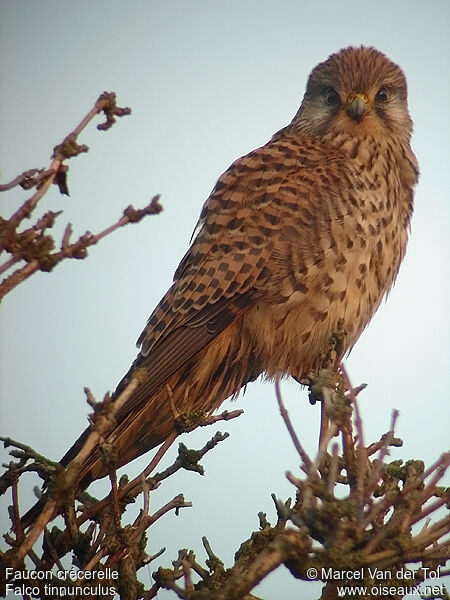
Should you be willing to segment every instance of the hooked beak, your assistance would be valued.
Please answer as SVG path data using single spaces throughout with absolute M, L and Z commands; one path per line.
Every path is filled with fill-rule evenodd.
M 364 94 L 358 93 L 356 94 L 352 94 L 348 99 L 345 109 L 349 117 L 359 123 L 366 112 L 369 108 L 369 98 Z

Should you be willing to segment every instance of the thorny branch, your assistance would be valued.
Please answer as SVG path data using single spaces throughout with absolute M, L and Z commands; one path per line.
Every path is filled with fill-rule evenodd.
M 159 588 L 172 589 L 178 597 L 187 600 L 238 600 L 254 598 L 249 592 L 270 572 L 284 564 L 297 579 L 310 580 L 312 571 L 325 583 L 321 600 L 337 599 L 336 582 L 320 575 L 331 571 L 343 574 L 339 583 L 350 588 L 355 585 L 355 581 L 347 578 L 345 573 L 359 571 L 364 576 L 361 585 L 373 583 L 374 568 L 383 569 L 384 579 L 374 582 L 379 586 L 398 590 L 401 598 L 401 589 L 408 589 L 424 581 L 424 567 L 436 569 L 450 559 L 450 517 L 441 516 L 437 511 L 450 503 L 450 491 L 437 485 L 450 465 L 450 453 L 444 454 L 430 469 L 424 470 L 422 461 L 395 461 L 387 464 L 384 460 L 389 454 L 389 447 L 402 445 L 393 435 L 397 414 L 394 410 L 389 432 L 368 448 L 364 447 L 363 420 L 356 404 L 356 396 L 360 388 L 352 389 L 346 370 L 341 366 L 337 383 L 329 398 L 334 414 L 334 430 L 341 431 L 343 452 L 339 452 L 338 443 L 332 442 L 331 453 L 323 453 L 323 446 L 314 460 L 307 455 L 299 440 L 282 399 L 279 381 L 274 386 L 282 417 L 302 462 L 301 468 L 307 476 L 301 479 L 288 472 L 287 477 L 296 486 L 296 502 L 291 506 L 291 500 L 283 502 L 273 496 L 278 516 L 278 522 L 272 527 L 264 514 L 260 514 L 260 528 L 242 545 L 236 554 L 234 566 L 228 569 L 212 553 L 209 543 L 204 543 L 208 556 L 205 568 L 199 564 L 193 552 L 183 550 L 171 569 L 160 568 L 154 575 L 155 583 L 147 598 L 155 597 Z M 353 437 L 349 403 L 355 407 L 357 437 Z M 407 563 L 421 563 L 423 567 L 411 571 Z M 445 590 L 439 586 L 440 594 L 428 597 L 447 598 Z M 426 521 L 418 534 L 413 528 L 414 524 Z M 346 488 L 347 494 L 337 493 L 338 486 Z M 325 451 L 334 436 L 327 435 Z M 428 518 L 431 514 L 436 519 L 433 525 Z M 368 459 L 378 451 L 378 458 Z M 350 590 L 348 596 L 339 596 L 346 598 L 354 597 Z M 405 572 L 403 579 L 398 575 Z
M 68 194 L 67 185 L 67 175 L 68 167 L 64 161 L 88 151 L 87 146 L 78 144 L 78 136 L 93 118 L 102 111 L 107 119 L 96 127 L 101 130 L 109 129 L 115 121 L 115 117 L 130 114 L 131 109 L 117 107 L 115 94 L 105 92 L 99 97 L 94 106 L 71 133 L 54 150 L 51 163 L 48 169 L 29 169 L 10 182 L 0 187 L 0 191 L 5 191 L 19 185 L 25 189 L 37 188 L 35 193 L 19 207 L 8 220 L 0 216 L 0 254 L 4 251 L 12 255 L 0 265 L 0 274 L 5 273 L 16 267 L 0 284 L 0 300 L 18 285 L 37 271 L 50 271 L 65 258 L 84 259 L 87 255 L 87 249 L 107 235 L 129 223 L 138 223 L 144 216 L 158 214 L 162 210 L 158 196 L 154 196 L 148 205 L 141 209 L 136 209 L 130 206 L 124 210 L 122 217 L 114 224 L 97 234 L 85 233 L 71 243 L 72 225 L 68 224 L 65 229 L 59 249 L 55 250 L 57 244 L 53 236 L 49 235 L 48 230 L 52 228 L 62 211 L 49 211 L 29 228 L 22 229 L 23 221 L 31 217 L 39 202 L 53 183 L 58 185 L 61 193 Z
M 7 537 L 11 550 L 3 556 L 3 561 L 14 565 L 13 557 L 22 556 L 24 547 L 37 568 L 51 569 L 63 555 L 84 544 L 84 552 L 76 551 L 76 565 L 84 571 L 115 566 L 127 573 L 115 586 L 122 598 L 155 598 L 160 589 L 172 590 L 178 597 L 187 600 L 221 600 L 256 599 L 251 590 L 269 573 L 284 564 L 297 579 L 309 580 L 312 567 L 324 583 L 322 600 L 336 598 L 336 582 L 320 575 L 330 569 L 343 574 L 341 584 L 351 586 L 354 582 L 345 579 L 345 573 L 358 570 L 363 574 L 363 583 L 370 584 L 370 566 L 395 574 L 376 583 L 397 589 L 418 585 L 424 578 L 424 567 L 438 569 L 450 556 L 449 528 L 450 518 L 436 512 L 450 502 L 449 490 L 438 486 L 450 463 L 450 453 L 445 454 L 426 471 L 420 460 L 384 462 L 391 445 L 399 445 L 394 435 L 395 413 L 388 433 L 376 443 L 363 452 L 364 462 L 359 458 L 364 437 L 362 416 L 356 426 L 357 436 L 343 436 L 342 453 L 330 435 L 315 459 L 309 457 L 301 445 L 283 401 L 280 386 L 277 381 L 276 394 L 282 416 L 301 458 L 305 475 L 303 479 L 287 473 L 296 490 L 296 500 L 284 502 L 273 496 L 278 519 L 272 526 L 263 512 L 259 514 L 260 527 L 237 551 L 234 565 L 227 569 L 204 537 L 203 542 L 208 557 L 203 567 L 192 551 L 181 550 L 171 569 L 159 568 L 154 574 L 155 583 L 147 590 L 136 580 L 139 569 L 159 556 L 163 550 L 149 556 L 145 551 L 147 529 L 168 512 L 190 506 L 183 495 L 177 495 L 151 515 L 149 511 L 149 494 L 181 468 L 204 473 L 198 461 L 228 434 L 217 433 L 201 450 L 193 451 L 180 444 L 178 457 L 172 465 L 155 474 L 155 469 L 176 437 L 176 433 L 161 447 L 144 471 L 132 481 L 121 481 L 117 488 L 118 520 L 111 511 L 112 493 L 99 502 L 84 493 L 80 497 L 79 516 L 74 515 L 73 528 L 45 530 L 46 543 L 41 558 L 35 554 L 29 542 L 31 532 L 21 531 L 17 497 L 17 481 L 30 459 L 40 463 L 40 455 L 25 445 L 6 439 L 6 443 L 18 448 L 12 452 L 19 462 L 10 464 L 4 487 L 11 487 L 13 500 L 11 515 L 15 537 Z M 339 423 L 330 428 L 348 432 L 353 429 L 347 407 L 356 399 L 346 375 L 347 385 L 338 382 L 330 400 Z M 131 525 L 120 525 L 126 506 L 140 495 L 143 497 L 143 509 Z M 401 579 L 396 575 L 400 571 L 408 572 L 407 563 L 421 563 L 422 567 L 414 571 L 414 578 Z M 98 405 L 88 392 L 89 403 L 102 413 L 113 403 L 108 398 Z M 226 412 L 210 418 L 210 424 L 239 415 Z M 91 446 L 88 440 L 73 464 L 81 462 Z M 348 476 L 353 464 L 358 466 L 356 476 Z M 418 533 L 413 527 L 420 522 L 426 522 Z M 92 523 L 83 534 L 80 527 L 88 522 Z M 202 417 L 198 424 L 207 425 L 208 418 Z M 356 463 L 346 457 L 347 452 L 356 458 Z M 185 423 L 191 423 L 193 418 L 186 414 Z M 335 492 L 342 486 L 347 492 Z
M 330 570 L 342 573 L 341 584 L 351 586 L 355 582 L 346 579 L 345 573 L 357 570 L 363 574 L 362 584 L 374 584 L 369 568 L 395 574 L 376 584 L 398 589 L 418 585 L 425 577 L 425 569 L 442 567 L 450 556 L 450 517 L 439 513 L 450 500 L 449 490 L 438 486 L 450 463 L 450 453 L 445 454 L 426 470 L 420 460 L 385 462 L 390 446 L 399 446 L 399 440 L 394 437 L 395 412 L 388 432 L 362 452 L 363 422 L 360 413 L 356 426 L 357 436 L 348 435 L 352 428 L 349 404 L 354 405 L 357 398 L 342 367 L 343 373 L 329 399 L 336 419 L 329 431 L 342 432 L 342 452 L 330 434 L 323 440 L 316 458 L 311 458 L 302 447 L 283 401 L 279 382 L 276 382 L 276 396 L 284 422 L 302 461 L 303 479 L 287 473 L 296 490 L 296 499 L 283 502 L 272 495 L 278 517 L 277 522 L 271 526 L 264 513 L 259 514 L 260 527 L 236 552 L 234 565 L 229 568 L 215 555 L 208 540 L 202 539 L 208 558 L 203 566 L 192 551 L 182 550 L 171 568 L 159 568 L 153 575 L 155 582 L 148 590 L 137 579 L 138 570 L 162 554 L 164 548 L 152 555 L 146 554 L 147 529 L 169 512 L 191 506 L 181 493 L 151 514 L 149 496 L 166 479 L 182 468 L 204 474 L 199 460 L 228 434 L 217 433 L 201 450 L 190 450 L 180 443 L 178 456 L 172 465 L 159 472 L 154 471 L 178 435 L 174 433 L 160 448 L 144 471 L 132 481 L 122 480 L 104 500 L 97 501 L 84 492 L 79 497 L 80 504 L 70 524 L 70 507 L 63 503 L 58 506 L 66 513 L 66 530 L 44 528 L 43 522 L 55 513 L 55 505 L 38 524 L 45 535 L 44 552 L 39 558 L 32 549 L 35 527 L 25 533 L 21 527 L 17 495 L 18 480 L 32 459 L 36 471 L 51 477 L 55 465 L 27 446 L 7 438 L 3 441 L 16 449 L 11 452 L 18 461 L 10 464 L 2 480 L 4 489 L 12 488 L 12 506 L 10 512 L 14 535 L 5 538 L 12 548 L 1 557 L 5 564 L 19 565 L 26 553 L 38 569 L 52 569 L 68 551 L 76 554 L 75 564 L 84 571 L 117 567 L 123 575 L 118 582 L 112 581 L 121 598 L 156 598 L 160 589 L 172 590 L 178 598 L 189 600 L 258 600 L 251 591 L 269 573 L 283 564 L 297 579 L 310 580 L 311 567 L 325 583 L 321 600 L 336 599 L 336 582 L 319 575 Z M 104 416 L 114 403 L 107 397 L 99 404 L 87 390 L 88 403 L 95 408 L 93 431 L 85 446 L 67 469 L 68 482 L 92 448 L 108 430 Z M 240 411 L 225 411 L 220 416 L 178 415 L 188 428 L 215 423 L 239 416 Z M 131 525 L 122 525 L 127 504 L 135 502 L 141 493 L 144 507 Z M 421 567 L 414 570 L 414 577 L 398 578 L 398 572 L 413 573 L 407 566 L 411 563 L 421 563 Z M 354 464 L 358 466 L 356 474 L 348 475 Z M 420 531 L 416 531 L 414 525 L 424 523 Z M 55 575 L 54 584 L 61 584 Z
M 113 417 L 139 384 L 140 370 L 114 402 L 107 394 L 103 402 L 96 403 L 90 392 L 86 390 L 89 404 L 95 407 L 95 415 L 91 418 L 92 430 L 78 454 L 62 472 L 50 461 L 26 445 L 7 438 L 1 438 L 6 446 L 13 446 L 12 455 L 20 460 L 8 464 L 6 473 L 2 477 L 3 493 L 11 486 L 13 501 L 11 517 L 15 537 L 9 535 L 5 538 L 11 547 L 9 551 L 0 555 L 4 566 L 19 568 L 27 554 L 40 569 L 51 569 L 54 564 L 59 565 L 59 559 L 72 549 L 76 555 L 76 564 L 84 571 L 115 566 L 129 559 L 130 553 L 134 555 L 135 571 L 157 557 L 162 551 L 151 557 L 145 554 L 146 530 L 168 512 L 191 506 L 181 493 L 154 513 L 149 515 L 148 493 L 159 487 L 160 483 L 181 469 L 186 469 L 203 474 L 204 470 L 198 461 L 229 434 L 216 433 L 200 450 L 190 450 L 180 443 L 179 456 L 171 466 L 158 473 L 153 472 L 178 434 L 171 436 L 140 475 L 130 482 L 121 481 L 117 489 L 113 488 L 110 494 L 101 501 L 97 501 L 84 492 L 80 496 L 82 503 L 77 509 L 82 511 L 78 518 L 66 501 L 76 487 L 77 477 L 87 456 L 107 435 L 114 423 Z M 44 499 L 39 516 L 27 533 L 22 530 L 17 499 L 17 481 L 26 470 L 34 470 L 38 473 L 46 473 L 45 478 L 49 478 L 48 465 L 53 469 L 52 495 Z M 120 521 L 127 506 L 142 492 L 144 500 L 144 508 L 132 525 L 123 526 Z M 220 420 L 227 421 L 240 415 L 242 411 L 225 411 L 220 415 L 202 418 L 202 426 L 216 423 Z M 45 525 L 61 511 L 65 514 L 66 528 L 63 532 L 54 526 L 50 533 Z M 39 559 L 32 549 L 42 531 L 45 538 L 44 553 Z M 95 522 L 100 523 L 100 531 L 94 540 L 93 536 Z M 80 526 L 87 521 L 91 521 L 87 531 L 82 533 Z M 85 547 L 83 558 L 77 549 L 81 544 Z M 34 460 L 34 467 L 26 469 L 28 460 Z M 110 505 L 115 493 L 118 505 Z M 114 514 L 118 508 L 120 514 Z M 74 515 L 71 523 L 71 511 Z M 53 583 L 58 583 L 56 576 Z

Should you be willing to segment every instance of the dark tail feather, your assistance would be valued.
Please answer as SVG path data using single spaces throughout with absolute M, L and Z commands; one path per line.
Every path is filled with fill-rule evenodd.
M 21 518 L 21 524 L 23 529 L 25 529 L 34 523 L 43 509 L 45 505 L 47 498 L 47 493 L 42 498 L 37 501 Z
M 135 369 L 143 366 L 147 372 L 147 378 L 116 414 L 117 425 L 110 437 L 116 445 L 119 456 L 118 467 L 122 466 L 146 452 L 160 445 L 174 429 L 174 414 L 169 402 L 165 383 L 174 393 L 174 406 L 180 412 L 195 410 L 210 412 L 218 408 L 227 397 L 237 394 L 240 389 L 259 375 L 261 369 L 251 347 L 251 342 L 241 335 L 242 317 L 254 298 L 250 295 L 238 295 L 233 298 L 227 298 L 207 307 L 183 326 L 175 329 L 158 343 L 146 357 L 140 354 L 128 373 L 119 384 L 113 396 L 120 394 Z M 86 460 L 81 473 L 78 490 L 84 490 L 94 480 L 104 477 L 107 472 L 97 447 Z M 67 466 L 82 448 L 91 430 L 89 426 L 59 462 L 63 467 Z M 22 518 L 23 527 L 30 526 L 42 510 L 47 496 L 43 496 Z M 242 356 L 247 358 L 241 365 Z

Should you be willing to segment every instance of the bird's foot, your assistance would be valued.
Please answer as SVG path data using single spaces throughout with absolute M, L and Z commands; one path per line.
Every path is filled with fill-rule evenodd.
M 352 408 L 350 399 L 345 394 L 345 387 L 342 375 L 339 371 L 332 367 L 328 368 L 323 368 L 316 372 L 311 372 L 300 382 L 309 388 L 309 401 L 312 405 L 320 401 L 321 409 L 321 417 L 319 439 L 319 451 L 324 453 L 329 442 L 337 433 L 341 424 L 351 415 Z
M 341 380 L 340 374 L 335 370 L 331 368 L 323 368 L 316 372 L 310 372 L 306 377 L 301 380 L 301 383 L 305 385 L 309 388 L 309 402 L 313 405 L 319 402 L 324 402 L 325 398 L 324 399 L 323 389 L 328 389 L 333 391 L 337 390 L 339 384 Z
M 346 343 L 345 343 L 348 333 L 344 326 L 344 320 L 339 319 L 329 339 L 329 348 L 327 353 L 323 356 L 322 363 L 322 368 L 333 368 L 337 371 L 346 349 Z

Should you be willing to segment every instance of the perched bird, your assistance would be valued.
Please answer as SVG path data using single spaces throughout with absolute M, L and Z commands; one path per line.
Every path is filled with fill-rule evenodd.
M 412 122 L 408 112 L 406 81 L 402 70 L 377 49 L 360 46 L 343 49 L 316 66 L 309 77 L 301 106 L 290 124 L 275 134 L 268 143 L 234 162 L 219 179 L 203 207 L 194 241 L 175 272 L 174 282 L 152 314 L 138 341 L 141 352 L 116 391 L 121 391 L 136 368 L 145 367 L 147 377 L 117 414 L 117 426 L 106 440 L 115 446 L 119 467 L 162 443 L 174 429 L 174 409 L 183 412 L 198 409 L 212 413 L 228 396 L 236 396 L 244 385 L 258 377 L 292 376 L 299 379 L 320 366 L 321 356 L 328 350 L 330 337 L 338 326 L 346 332 L 342 349 L 347 352 L 355 343 L 394 282 L 406 249 L 413 206 L 413 190 L 418 178 L 418 164 L 410 146 Z M 80 477 L 80 488 L 107 474 L 97 449 L 87 459 Z M 75 456 L 86 436 L 86 431 L 61 461 L 64 466 Z

